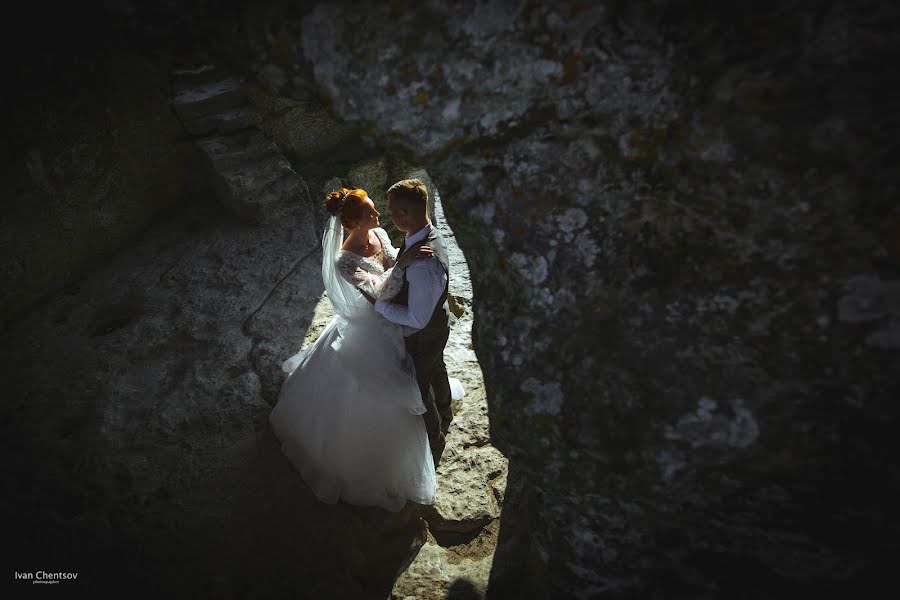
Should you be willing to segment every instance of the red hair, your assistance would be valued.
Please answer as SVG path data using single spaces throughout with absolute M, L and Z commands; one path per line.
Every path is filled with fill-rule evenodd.
M 331 214 L 340 218 L 342 226 L 347 229 L 353 229 L 359 220 L 363 217 L 366 206 L 364 202 L 367 197 L 367 192 L 359 188 L 352 189 L 342 188 L 338 191 L 332 191 L 325 195 L 325 208 Z

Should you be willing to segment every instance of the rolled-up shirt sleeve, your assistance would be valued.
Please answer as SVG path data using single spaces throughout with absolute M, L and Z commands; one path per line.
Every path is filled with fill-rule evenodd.
M 447 275 L 440 263 L 434 258 L 415 261 L 406 268 L 406 277 L 409 284 L 408 306 L 380 300 L 375 303 L 374 309 L 389 321 L 419 329 L 424 328 L 430 320 L 439 299 L 447 285 Z

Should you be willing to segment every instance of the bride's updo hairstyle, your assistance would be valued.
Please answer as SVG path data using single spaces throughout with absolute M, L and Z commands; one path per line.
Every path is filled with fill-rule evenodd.
M 338 191 L 332 191 L 325 195 L 325 208 L 331 215 L 338 216 L 343 227 L 349 230 L 354 228 L 360 219 L 364 216 L 366 208 L 364 201 L 367 196 L 367 192 L 362 189 L 354 189 L 342 188 Z

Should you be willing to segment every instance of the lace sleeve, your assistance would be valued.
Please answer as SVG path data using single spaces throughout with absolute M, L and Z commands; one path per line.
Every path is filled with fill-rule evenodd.
M 388 270 L 382 275 L 380 286 L 378 289 L 377 297 L 381 300 L 389 300 L 398 293 L 403 286 L 404 274 L 405 269 L 399 268 L 396 265 Z
M 379 238 L 382 245 L 383 253 L 383 265 L 386 270 L 393 266 L 396 262 L 397 259 L 398 249 L 394 247 L 387 233 L 384 229 L 379 227 L 374 230 Z
M 377 290 L 380 286 L 379 278 L 363 269 L 359 265 L 359 260 L 357 256 L 345 251 L 341 251 L 338 256 L 337 261 L 337 265 L 340 275 L 358 289 L 364 290 L 368 293 L 375 295 Z

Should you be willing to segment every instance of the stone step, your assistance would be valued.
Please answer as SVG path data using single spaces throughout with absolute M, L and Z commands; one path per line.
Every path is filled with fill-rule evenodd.
M 269 184 L 246 196 L 247 202 L 256 204 L 261 212 L 273 213 L 292 204 L 296 204 L 302 197 L 303 186 L 297 174 L 291 170 Z
M 213 133 L 227 134 L 260 124 L 262 120 L 258 112 L 249 105 L 225 110 L 221 112 L 203 116 L 183 122 L 185 128 L 191 135 L 205 135 Z
M 173 104 L 176 112 L 183 122 L 194 120 L 209 115 L 219 113 L 225 110 L 245 105 L 247 101 L 242 88 L 242 80 L 235 77 L 229 77 L 215 82 L 176 88 Z
M 171 71 L 173 81 L 177 87 L 186 87 L 192 85 L 205 84 L 210 83 L 224 79 L 225 75 L 222 72 L 216 65 L 208 64 L 193 66 L 176 68 Z
M 219 176 L 223 178 L 231 189 L 237 194 L 253 195 L 268 187 L 278 180 L 287 175 L 297 176 L 289 162 L 281 155 L 276 154 L 265 157 L 261 160 L 255 162 L 239 165 L 231 169 L 219 171 Z
M 305 184 L 292 169 L 283 173 L 277 178 L 257 187 L 245 188 L 245 183 L 220 177 L 218 186 L 219 200 L 237 216 L 245 221 L 261 223 L 270 222 L 285 210 L 303 201 L 308 194 Z
M 289 161 L 281 154 L 273 141 L 256 127 L 262 122 L 260 113 L 247 102 L 242 80 L 236 77 L 227 77 L 213 65 L 200 66 L 173 70 L 172 75 L 176 90 L 173 105 L 186 130 L 193 138 L 196 145 L 207 157 L 219 202 L 240 219 L 260 223 L 270 221 L 292 205 L 308 200 L 308 190 L 305 183 L 292 168 Z
M 216 186 L 220 201 L 239 217 L 248 221 L 265 222 L 291 205 L 302 200 L 305 185 L 282 154 L 267 154 L 254 161 L 248 161 L 234 165 L 226 169 L 214 169 L 217 182 Z
M 268 156 L 280 155 L 274 143 L 259 130 L 251 128 L 228 135 L 212 136 L 197 139 L 196 144 L 209 158 L 215 170 L 221 172 L 236 168 L 244 164 L 256 162 Z

